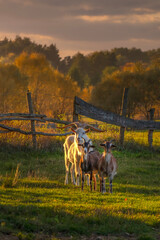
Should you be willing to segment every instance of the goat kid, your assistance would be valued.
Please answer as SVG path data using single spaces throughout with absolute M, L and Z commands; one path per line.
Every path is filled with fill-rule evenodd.
M 105 182 L 104 178 L 107 177 L 109 177 L 109 192 L 112 193 L 112 182 L 114 177 L 117 173 L 117 163 L 116 159 L 111 152 L 111 150 L 113 147 L 117 147 L 113 144 L 112 145 L 112 141 L 107 141 L 104 143 L 99 145 L 104 147 L 104 152 L 99 160 L 98 165 L 98 171 L 100 179 L 100 192 L 105 193 L 106 191 L 105 186 Z
M 96 174 L 98 171 L 98 163 L 100 156 L 101 156 L 99 152 L 95 151 L 93 151 L 94 146 L 92 145 L 92 141 L 90 140 L 88 141 L 83 141 L 85 142 L 81 145 L 83 149 L 83 153 L 80 164 L 81 164 L 81 173 L 82 179 L 81 188 L 83 191 L 84 185 L 85 174 L 89 175 L 90 179 L 90 189 L 92 192 L 92 176 L 94 180 L 94 190 L 96 190 Z

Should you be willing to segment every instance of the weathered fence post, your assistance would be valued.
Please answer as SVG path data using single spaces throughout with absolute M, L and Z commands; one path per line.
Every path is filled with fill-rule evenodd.
M 78 114 L 76 112 L 76 97 L 74 98 L 73 111 L 73 122 L 78 122 Z
M 150 149 L 154 148 L 153 147 L 152 145 L 153 141 L 153 130 L 150 129 L 148 132 L 148 141 Z M 154 116 L 155 108 L 151 108 L 148 112 L 149 112 L 149 116 L 150 120 L 154 121 L 152 120 L 154 120 Z
M 36 150 L 37 148 L 37 144 L 35 130 L 35 121 L 33 120 L 31 120 L 31 124 L 32 138 L 33 146 Z M 34 113 L 33 108 L 32 100 L 31 95 L 31 91 L 30 93 L 28 89 L 27 93 L 27 97 L 29 110 L 29 113 L 32 114 Z
M 129 88 L 124 88 L 122 100 L 122 116 L 125 116 L 126 117 L 127 110 L 127 106 L 128 94 Z M 120 129 L 120 143 L 123 147 L 124 140 L 124 137 L 125 127 L 121 126 Z

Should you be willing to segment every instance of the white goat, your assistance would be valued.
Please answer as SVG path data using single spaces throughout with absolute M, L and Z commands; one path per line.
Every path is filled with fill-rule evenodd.
M 88 141 L 84 141 L 83 145 L 81 145 L 83 149 L 83 153 L 81 159 L 81 167 L 82 175 L 81 173 L 82 179 L 81 189 L 83 190 L 84 186 L 84 180 L 85 174 L 89 175 L 90 177 L 90 189 L 92 192 L 92 176 L 94 180 L 94 190 L 96 190 L 96 175 L 98 172 L 98 162 L 101 156 L 99 152 L 97 151 L 93 151 L 94 146 L 92 145 L 92 141 L 90 140 Z
M 100 179 L 100 190 L 102 193 L 106 192 L 105 188 L 105 184 L 104 177 L 109 177 L 109 183 L 110 189 L 109 187 L 109 192 L 112 193 L 112 181 L 114 177 L 117 173 L 117 163 L 116 159 L 111 152 L 111 150 L 113 147 L 117 147 L 113 144 L 112 145 L 112 141 L 106 141 L 105 143 L 101 144 L 100 145 L 104 147 L 104 152 L 99 160 L 98 165 L 98 171 Z
M 82 152 L 82 148 L 77 144 L 83 144 L 84 141 L 88 141 L 89 139 L 86 133 L 92 129 L 99 132 L 102 132 L 102 130 L 95 128 L 90 125 L 77 123 L 73 122 L 75 123 L 72 123 L 62 128 L 64 128 L 75 125 L 77 129 L 75 131 L 72 127 L 71 129 L 74 134 L 67 137 L 63 146 L 64 146 L 65 165 L 66 170 L 65 183 L 66 184 L 68 184 L 69 167 L 70 163 L 72 163 L 71 172 L 71 180 L 75 185 L 74 173 L 75 171 L 76 179 L 76 184 L 79 185 L 79 180 L 80 172 L 79 163 L 81 158 Z M 89 129 L 87 130 L 83 129 L 88 126 L 89 126 Z M 80 126 L 82 127 L 77 127 Z

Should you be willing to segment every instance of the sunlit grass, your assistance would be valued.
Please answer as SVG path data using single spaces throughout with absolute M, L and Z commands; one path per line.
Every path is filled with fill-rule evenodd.
M 120 132 L 120 127 L 113 125 L 95 121 L 89 122 L 89 120 L 85 118 L 80 120 L 83 121 L 88 122 L 91 124 L 97 124 L 99 128 L 100 128 L 106 132 L 101 133 L 95 132 L 90 132 L 89 135 L 90 138 L 96 141 L 103 141 L 107 139 L 112 139 L 116 140 L 117 144 L 119 142 Z M 139 148 L 144 147 L 148 147 L 149 146 L 148 139 L 148 132 L 146 129 L 145 131 L 139 130 L 126 129 L 125 133 L 124 142 L 124 146 L 138 147 Z M 32 136 L 30 135 L 24 135 L 19 133 L 13 132 L 5 134 L 0 134 L 0 143 L 6 144 L 20 148 L 23 147 L 32 147 Z M 41 136 L 37 135 L 37 141 L 39 150 L 40 149 L 46 149 L 55 150 L 57 146 L 59 148 L 61 142 L 65 140 L 65 137 L 55 137 Z M 29 120 L 25 125 L 23 121 L 16 123 L 18 122 L 14 122 L 10 121 L 9 125 L 16 128 L 20 128 L 27 131 L 30 131 L 30 124 Z M 36 131 L 45 132 L 55 133 L 56 132 L 62 133 L 64 131 L 60 130 L 56 130 L 48 127 L 47 123 L 41 127 L 41 125 L 37 125 L 36 127 Z M 160 131 L 153 131 L 153 148 L 158 149 L 160 148 Z M 62 144 L 61 147 L 62 149 Z
M 138 239 L 144 234 L 151 239 L 157 239 L 160 223 L 160 190 L 159 181 L 160 155 L 156 152 L 128 150 L 114 151 L 116 157 L 118 162 L 118 173 L 113 182 L 113 194 L 107 193 L 103 195 L 99 192 L 99 183 L 96 192 L 90 192 L 89 188 L 85 184 L 84 192 L 78 187 L 72 185 L 64 186 L 64 173 L 65 173 L 63 156 L 63 152 L 60 147 L 56 152 L 51 152 L 41 151 L 37 152 L 31 151 L 12 151 L 6 150 L 0 151 L 0 167 L 1 171 L 0 198 L 0 223 L 1 221 L 0 231 L 4 233 L 20 234 L 21 232 L 25 234 L 33 234 L 33 239 L 36 234 L 47 234 L 52 235 L 60 232 L 64 235 L 73 235 L 78 239 L 80 235 L 106 235 L 121 236 L 133 236 Z M 17 164 L 20 164 L 19 172 L 20 176 L 18 183 L 15 187 L 9 188 L 3 186 L 3 179 L 6 174 L 16 170 Z
M 141 147 L 147 147 L 149 146 L 148 139 L 148 132 L 146 129 L 145 131 L 139 130 L 134 130 L 126 129 L 124 137 L 124 146 L 132 145 L 134 148 L 134 146 Z M 104 133 L 91 132 L 90 134 L 90 138 L 93 139 L 103 141 L 106 139 L 113 139 L 117 142 L 119 142 L 120 134 L 120 127 L 111 125 L 109 124 L 100 124 L 101 129 L 105 131 Z M 153 142 L 152 144 L 154 149 L 160 148 L 160 132 L 158 131 L 153 131 Z

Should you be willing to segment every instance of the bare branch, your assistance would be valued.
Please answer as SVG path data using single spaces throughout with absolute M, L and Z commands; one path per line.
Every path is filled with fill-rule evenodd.
M 31 131 L 25 131 L 18 128 L 15 128 L 11 127 L 1 124 L 0 123 L 0 127 L 4 129 L 6 129 L 9 131 L 3 131 L 3 133 L 6 132 L 4 133 L 9 132 L 16 132 L 26 135 L 30 135 L 34 133 Z M 72 132 L 69 132 L 61 134 L 55 133 L 56 134 L 51 133 L 35 132 L 36 135 L 51 136 L 64 136 L 72 134 Z
M 22 121 L 20 120 L 24 121 L 22 120 L 27 121 L 31 121 L 31 120 L 43 122 L 51 122 L 63 124 L 68 124 L 71 122 L 55 119 L 50 118 L 44 117 L 46 118 L 40 118 L 40 119 L 33 116 L 31 116 L 35 114 L 31 114 L 30 116 L 23 117 L 17 118 L 19 117 L 6 117 L 0 118 L 0 122 L 4 121 L 8 121 L 17 120 L 18 122 L 18 120 Z
M 29 117 L 24 118 L 20 117 L 22 118 L 13 117 L 9 118 L 10 117 L 4 117 L 0 119 L 0 122 L 5 121 L 11 121 L 15 120 L 20 121 L 28 121 L 35 120 L 33 121 L 47 122 L 45 120 L 37 118 L 27 118 Z
M 21 113 L 8 113 L 4 114 L 0 114 L 0 117 L 8 117 L 6 116 L 11 117 L 27 117 L 32 118 L 33 117 L 42 118 L 46 117 L 46 115 L 36 114 Z

